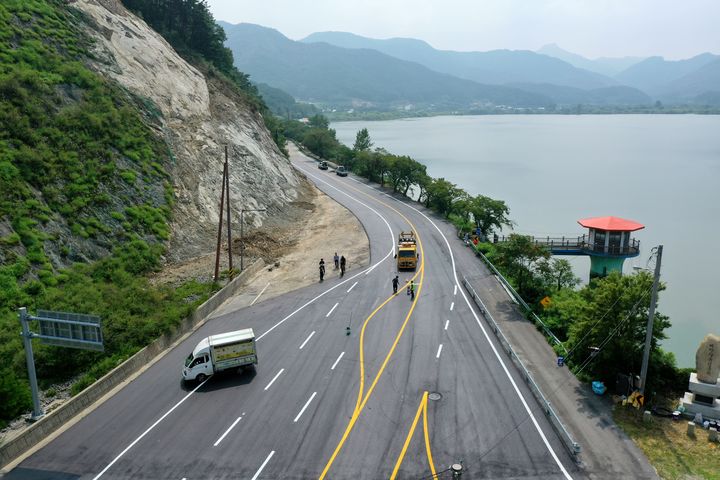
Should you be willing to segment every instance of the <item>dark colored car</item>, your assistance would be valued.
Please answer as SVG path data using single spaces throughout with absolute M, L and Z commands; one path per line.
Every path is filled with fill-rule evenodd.
M 318 164 L 318 168 L 322 170 L 328 170 L 328 164 L 326 161 L 322 161 Z
M 348 175 L 348 173 L 347 169 L 343 166 L 338 166 L 335 172 L 336 172 L 337 175 L 340 176 L 344 177 Z

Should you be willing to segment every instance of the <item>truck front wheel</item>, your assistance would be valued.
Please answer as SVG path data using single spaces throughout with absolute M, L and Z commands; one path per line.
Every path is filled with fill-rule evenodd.
M 204 382 L 207 378 L 208 377 L 204 374 L 201 373 L 196 376 L 196 380 L 199 384 L 200 383 Z

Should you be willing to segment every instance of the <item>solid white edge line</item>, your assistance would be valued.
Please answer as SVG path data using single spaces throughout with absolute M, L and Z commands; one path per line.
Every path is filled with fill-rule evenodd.
M 197 386 L 157 420 L 118 455 L 99 473 L 92 480 L 96 480 L 103 476 L 106 471 L 113 465 L 126 453 L 156 426 L 171 413 L 184 402 L 203 385 L 209 380 L 206 380 Z
M 236 425 L 242 418 L 242 416 L 239 416 L 231 425 L 220 437 L 214 444 L 215 445 L 212 446 L 217 447 L 226 436 Z
M 302 344 L 299 348 L 301 350 L 313 336 L 315 333 L 315 331 L 312 331 L 310 334 Z
M 440 357 L 443 346 L 443 344 L 440 344 L 436 355 L 436 358 L 438 358 Z
M 256 302 L 269 286 L 270 284 L 270 282 L 267 283 L 267 284 L 255 298 L 250 304 L 252 306 Z
M 332 370 L 334 370 L 337 365 L 343 356 L 344 356 L 345 352 L 343 351 L 339 356 L 332 366 L 331 369 Z
M 279 376 L 283 373 L 284 369 L 285 368 L 281 368 L 280 370 L 267 385 L 264 389 L 264 391 L 267 391 Z
M 447 330 L 449 325 L 449 320 L 446 320 L 446 324 L 445 325 L 444 330 Z
M 257 479 L 267 464 L 273 456 L 275 453 L 274 449 L 268 456 L 262 464 L 251 480 L 257 480 Z
M 294 423 L 298 423 L 297 422 L 304 412 L 309 405 L 315 397 L 317 393 L 318 392 L 313 392 L 313 393 L 300 411 L 293 421 Z
M 450 306 L 450 311 L 453 311 L 455 303 L 453 301 Z
M 349 292 L 358 284 L 357 280 L 347 291 L 347 293 L 351 293 Z
M 326 318 L 328 318 L 339 304 L 339 302 L 337 302 L 330 310 L 326 315 Z
M 541 428 L 525 399 L 511 375 L 490 337 L 476 313 L 463 289 L 459 288 L 460 292 L 487 341 L 519 398 L 536 429 L 546 447 L 566 479 L 572 480 L 572 478 L 558 457 Z M 437 225 L 426 215 L 418 209 L 411 205 L 405 202 L 401 202 L 424 217 L 438 232 L 442 237 L 447 247 L 450 254 L 454 280 L 456 285 L 461 286 L 458 278 L 454 256 L 452 249 L 447 238 Z

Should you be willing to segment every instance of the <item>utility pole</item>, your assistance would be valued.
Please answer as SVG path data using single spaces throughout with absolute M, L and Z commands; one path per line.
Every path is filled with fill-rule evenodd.
M 215 262 L 214 281 L 217 281 L 219 277 L 220 251 L 221 247 L 221 241 L 223 221 L 224 201 L 224 197 L 226 186 L 226 174 L 227 170 L 225 164 L 223 170 L 223 175 L 221 191 L 221 197 L 219 213 L 218 233 L 217 238 L 216 257 Z
M 640 393 L 645 395 L 645 390 L 650 351 L 653 331 L 654 317 L 657 299 L 657 294 L 659 283 L 662 255 L 663 249 L 663 245 L 658 245 L 656 253 L 656 261 L 653 284 L 651 294 L 651 300 L 649 309 L 645 343 L 641 371 Z
M 230 204 L 229 173 L 228 152 L 228 148 L 226 144 L 225 149 L 225 164 L 224 168 L 225 172 L 225 179 L 227 202 L 226 201 L 227 215 L 227 227 L 228 243 L 229 265 L 229 269 L 231 272 L 233 268 L 232 259 L 232 248 L 231 225 Z

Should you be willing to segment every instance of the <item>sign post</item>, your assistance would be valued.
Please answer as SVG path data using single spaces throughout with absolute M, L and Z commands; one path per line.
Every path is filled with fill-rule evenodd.
M 22 306 L 19 310 L 19 317 L 22 329 L 21 334 L 25 348 L 28 373 L 31 387 L 33 402 L 33 413 L 31 418 L 34 422 L 44 415 L 40 404 L 34 359 L 32 347 L 32 338 L 39 338 L 44 344 L 89 350 L 104 351 L 100 320 L 98 316 L 61 312 L 38 310 L 38 316 L 29 315 L 26 308 Z M 38 321 L 40 333 L 30 332 L 29 321 Z

